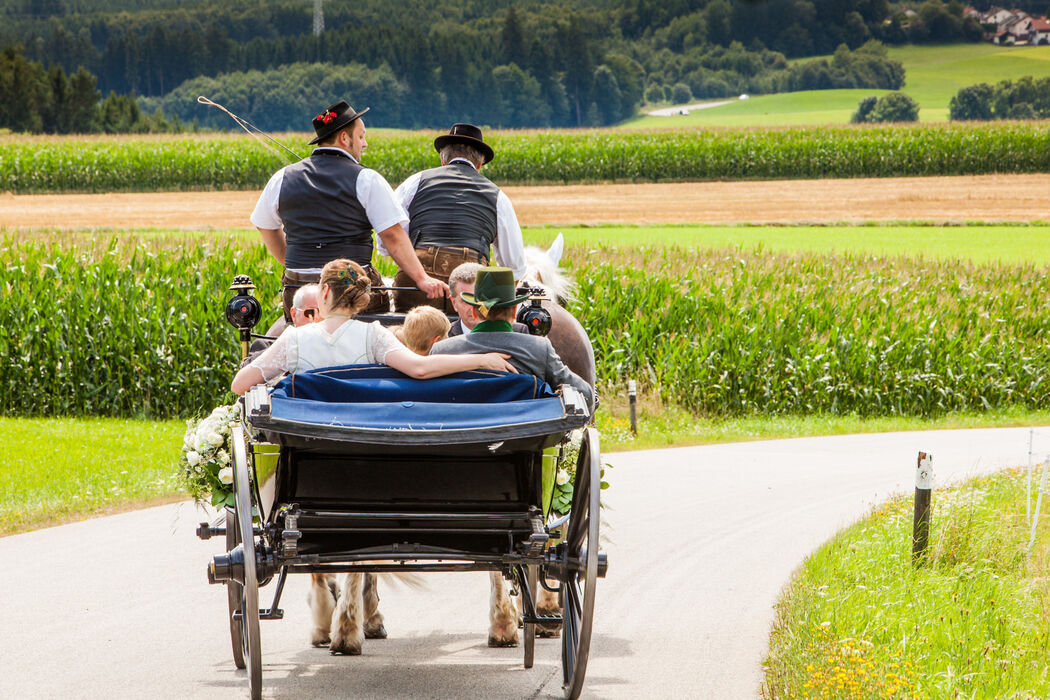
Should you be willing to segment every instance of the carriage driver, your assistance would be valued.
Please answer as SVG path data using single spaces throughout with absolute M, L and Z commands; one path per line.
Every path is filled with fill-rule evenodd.
M 476 309 L 482 320 L 468 332 L 436 343 L 431 350 L 431 354 L 468 354 L 488 352 L 498 352 L 510 354 L 509 362 L 520 372 L 534 375 L 554 387 L 568 383 L 583 394 L 592 413 L 594 405 L 594 392 L 588 383 L 566 367 L 547 338 L 514 332 L 512 324 L 515 318 L 517 304 L 528 299 L 527 295 L 518 298 L 513 271 L 507 268 L 495 267 L 481 267 L 476 274 L 474 293 L 464 292 L 459 295 L 464 303 Z
M 496 262 L 512 269 L 517 280 L 526 272 L 522 233 L 513 207 L 507 195 L 478 171 L 495 157 L 493 149 L 484 142 L 481 129 L 471 124 L 453 124 L 448 134 L 437 136 L 433 145 L 440 155 L 441 166 L 414 174 L 397 188 L 396 197 L 409 213 L 408 234 L 423 269 L 435 278 L 446 281 L 454 268 L 466 261 L 488 265 L 489 247 L 493 249 Z M 419 292 L 399 291 L 395 293 L 395 310 L 402 311 L 426 302 L 451 314 L 454 310 L 448 301 L 433 297 L 428 301 Z M 402 266 L 393 286 L 411 286 L 411 270 Z M 387 255 L 386 240 L 379 243 L 379 253 Z
M 285 318 L 290 322 L 289 312 L 296 289 L 306 283 L 317 282 L 324 265 L 333 259 L 346 258 L 361 264 L 374 285 L 382 286 L 382 278 L 371 264 L 374 228 L 384 249 L 404 274 L 426 297 L 440 300 L 447 292 L 447 285 L 427 274 L 414 253 L 404 228 L 408 223 L 408 217 L 385 179 L 375 171 L 362 166 L 359 161 L 367 145 L 362 117 L 369 108 L 357 112 L 344 100 L 329 107 L 312 120 L 317 137 L 309 142 L 318 146 L 309 157 L 279 170 L 270 179 L 263 191 L 251 216 L 251 223 L 257 227 L 268 250 L 286 269 L 283 277 Z M 367 312 L 387 311 L 390 303 L 385 293 L 373 293 Z

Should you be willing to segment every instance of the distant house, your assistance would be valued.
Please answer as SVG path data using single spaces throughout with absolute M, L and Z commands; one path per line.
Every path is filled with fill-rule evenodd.
M 1031 34 L 1030 43 L 1033 45 L 1050 45 L 1050 20 L 1044 17 L 1031 19 Z
M 1006 24 L 1016 21 L 1017 16 L 1014 11 L 1007 10 L 996 6 L 992 6 L 984 13 L 979 15 L 979 23 L 989 28 L 994 28 L 993 34 L 1006 30 Z

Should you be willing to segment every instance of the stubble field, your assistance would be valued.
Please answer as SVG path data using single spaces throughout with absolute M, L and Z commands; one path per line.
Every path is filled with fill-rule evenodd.
M 679 223 L 820 223 L 877 221 L 992 222 L 1050 221 L 1050 174 L 1015 174 L 942 177 L 755 181 L 506 187 L 523 225 L 571 225 Z M 171 228 L 191 230 L 220 230 L 250 227 L 248 218 L 258 196 L 257 191 L 220 191 L 216 192 L 185 192 L 37 195 L 0 195 L 0 226 L 7 228 Z

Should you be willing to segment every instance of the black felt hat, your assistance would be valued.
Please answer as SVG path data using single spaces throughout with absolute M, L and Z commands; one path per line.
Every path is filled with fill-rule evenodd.
M 314 118 L 312 123 L 316 133 L 316 137 L 308 143 L 315 144 L 349 125 L 353 121 L 369 111 L 367 107 L 358 113 L 345 101 L 341 101 L 330 106 Z
M 483 141 L 481 129 L 475 125 L 464 123 L 455 123 L 447 134 L 439 136 L 434 140 L 435 150 L 440 151 L 444 146 L 455 143 L 460 143 L 474 147 L 484 156 L 483 164 L 491 161 L 495 155 L 493 149 Z

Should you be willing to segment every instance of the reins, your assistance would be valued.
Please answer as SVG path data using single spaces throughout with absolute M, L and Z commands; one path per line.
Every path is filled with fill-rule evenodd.
M 259 138 L 259 134 L 275 145 L 294 157 L 297 161 L 303 158 L 279 142 L 245 119 L 233 113 L 222 105 L 215 102 L 203 96 L 198 96 L 197 102 L 201 104 L 218 108 L 229 116 L 247 133 L 264 145 L 272 148 L 272 146 Z

